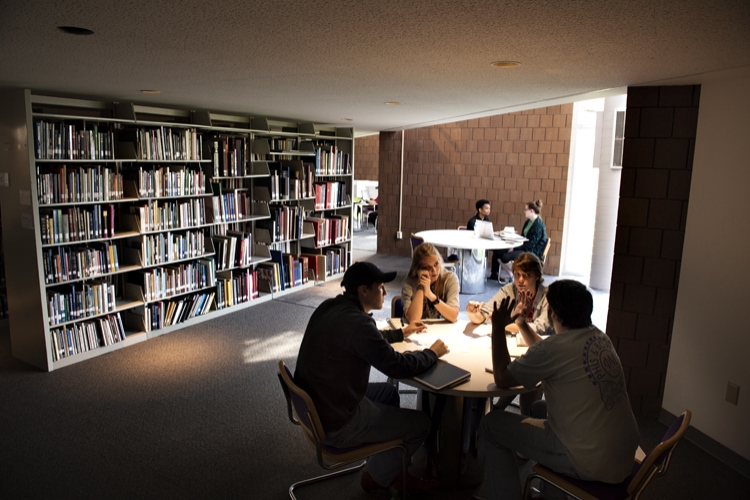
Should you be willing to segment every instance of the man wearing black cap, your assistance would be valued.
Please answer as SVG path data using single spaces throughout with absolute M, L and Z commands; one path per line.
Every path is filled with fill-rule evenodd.
M 419 448 L 430 430 L 431 419 L 421 411 L 398 408 L 398 391 L 389 384 L 369 384 L 370 367 L 374 367 L 391 378 L 408 378 L 426 370 L 449 350 L 440 339 L 427 350 L 403 354 L 396 352 L 389 344 L 426 329 L 420 321 L 398 330 L 379 330 L 369 311 L 383 308 L 385 292 L 384 284 L 395 279 L 396 272 L 385 273 L 369 262 L 357 262 L 349 267 L 341 281 L 346 293 L 322 302 L 310 319 L 300 347 L 295 374 L 295 382 L 310 394 L 318 410 L 326 435 L 325 444 L 341 448 L 351 447 L 369 442 L 402 439 L 410 456 Z M 401 451 L 394 449 L 370 458 L 361 479 L 362 486 L 365 490 L 402 488 Z M 409 476 L 406 487 L 415 491 L 432 489 L 437 483 Z

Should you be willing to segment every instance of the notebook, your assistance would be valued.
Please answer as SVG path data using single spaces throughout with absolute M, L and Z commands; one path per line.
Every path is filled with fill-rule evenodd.
M 440 390 L 458 385 L 470 379 L 471 373 L 468 371 L 442 360 L 438 360 L 434 365 L 424 372 L 418 375 L 413 377 L 414 380 L 434 390 Z

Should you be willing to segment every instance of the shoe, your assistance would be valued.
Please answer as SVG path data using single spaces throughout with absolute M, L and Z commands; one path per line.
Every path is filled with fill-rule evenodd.
M 418 494 L 430 492 L 434 490 L 438 487 L 439 483 L 437 480 L 427 480 L 417 477 L 410 473 L 408 473 L 406 484 L 407 492 Z M 388 488 L 391 493 L 396 492 L 403 492 L 403 470 L 398 475 L 392 482 Z
M 376 481 L 372 477 L 367 469 L 365 469 L 362 474 L 360 481 L 361 486 L 365 491 L 388 490 L 388 487 L 380 484 Z

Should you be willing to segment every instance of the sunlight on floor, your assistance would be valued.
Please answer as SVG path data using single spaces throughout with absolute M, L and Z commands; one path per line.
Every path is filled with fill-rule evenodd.
M 245 364 L 283 359 L 291 355 L 296 357 L 303 333 L 299 331 L 287 331 L 271 337 L 259 339 L 255 338 L 246 340 L 243 352 L 243 359 Z

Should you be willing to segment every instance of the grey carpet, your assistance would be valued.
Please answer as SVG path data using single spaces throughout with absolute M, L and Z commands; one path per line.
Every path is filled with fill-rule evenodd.
M 11 357 L 7 324 L 0 328 L 0 499 L 207 498 L 285 499 L 290 483 L 322 472 L 297 428 L 289 423 L 276 375 L 276 360 L 285 359 L 292 367 L 304 329 L 316 303 L 341 291 L 338 281 L 275 300 L 50 373 L 42 373 Z M 654 483 L 644 498 L 721 498 L 746 497 L 750 483 L 687 441 L 678 446 L 670 474 Z M 384 499 L 387 494 L 362 492 L 358 474 L 306 488 L 299 496 L 306 499 Z M 398 291 L 400 281 L 405 275 L 409 259 L 367 254 L 384 269 L 400 271 L 398 280 L 388 286 L 389 298 Z M 639 417 L 644 447 L 651 448 L 666 429 L 656 421 Z M 430 499 L 470 499 L 472 490 L 437 491 Z M 389 307 L 375 314 L 376 319 L 386 319 Z M 414 397 L 404 397 L 403 405 L 414 407 Z

